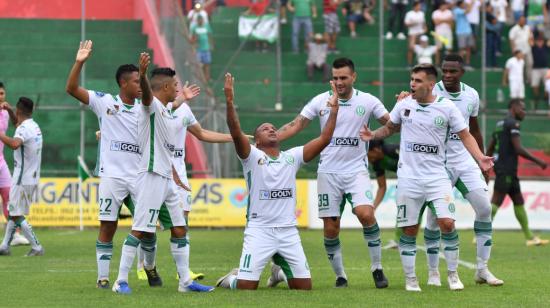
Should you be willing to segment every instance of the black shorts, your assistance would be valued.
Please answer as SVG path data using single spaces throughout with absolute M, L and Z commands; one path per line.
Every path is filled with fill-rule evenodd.
M 494 191 L 507 194 L 511 197 L 515 195 L 521 195 L 521 190 L 519 180 L 517 176 L 513 175 L 496 175 L 494 186 Z

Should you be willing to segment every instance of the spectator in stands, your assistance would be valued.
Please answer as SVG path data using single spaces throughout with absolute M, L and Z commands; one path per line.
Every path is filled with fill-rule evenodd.
M 356 37 L 356 28 L 357 24 L 361 24 L 366 21 L 370 24 L 374 24 L 374 19 L 370 13 L 373 7 L 372 3 L 375 0 L 347 0 L 342 11 L 344 16 L 345 14 L 351 37 L 354 38 Z
M 342 0 L 323 0 L 323 16 L 325 32 L 325 38 L 327 42 L 329 52 L 336 53 L 334 54 L 340 53 L 336 47 L 336 42 L 337 36 L 340 31 L 340 24 L 337 12 L 337 7 L 341 4 Z
M 190 29 L 191 36 L 191 41 L 195 44 L 197 59 L 199 63 L 201 63 L 205 80 L 207 83 L 210 79 L 211 50 L 213 50 L 212 31 L 209 24 L 205 23 L 203 18 L 200 15 L 197 19 L 197 24 Z
M 457 38 L 458 46 L 460 55 L 462 56 L 465 62 L 465 70 L 471 70 L 472 68 L 470 65 L 471 48 L 475 45 L 473 33 L 470 24 L 467 19 L 466 14 L 470 12 L 472 6 L 461 0 L 459 0 L 456 5 L 453 9 L 453 13 L 455 20 L 455 31 Z
M 286 13 L 287 9 L 288 0 L 274 0 L 276 1 L 280 1 L 280 23 L 283 24 L 287 24 L 287 17 Z
M 525 68 L 525 75 L 528 82 L 530 81 L 532 65 L 533 65 L 533 59 L 531 51 L 531 46 L 533 43 L 533 35 L 530 28 L 526 23 L 526 19 L 522 16 L 518 21 L 518 23 L 509 30 L 509 36 L 510 50 L 520 50 L 524 56 Z
M 295 54 L 299 52 L 299 40 L 298 36 L 301 28 L 304 28 L 304 37 L 306 46 L 311 37 L 313 32 L 312 17 L 315 18 L 317 17 L 317 12 L 314 0 L 288 0 L 287 7 L 289 11 L 294 13 L 292 25 L 292 50 Z
M 386 34 L 386 39 L 393 39 L 393 33 L 398 29 L 397 39 L 404 40 L 407 38 L 404 34 L 404 18 L 407 7 L 409 3 L 409 0 L 390 0 L 391 2 L 390 13 L 388 25 L 388 31 Z
M 488 1 L 486 4 L 486 62 L 486 66 L 489 68 L 496 68 L 497 66 L 496 58 L 497 50 L 497 40 L 500 40 L 500 34 L 502 30 L 501 25 L 493 14 L 493 8 Z
M 480 17 L 482 1 L 480 0 L 464 0 L 464 2 L 471 7 L 470 11 L 465 15 L 472 29 L 473 43 L 471 50 L 472 53 L 476 53 L 477 47 L 476 40 L 480 32 Z
M 507 20 L 506 15 L 506 10 L 508 5 L 507 0 L 490 0 L 490 2 L 494 10 L 493 13 L 497 19 L 497 20 L 501 25 L 502 29 L 503 28 Z M 497 56 L 501 56 L 502 54 L 502 39 L 498 40 L 497 41 Z
M 503 76 L 502 82 L 503 86 L 509 85 L 510 93 L 510 98 L 513 99 L 515 98 L 524 99 L 525 95 L 524 82 L 524 78 L 523 74 L 524 70 L 524 64 L 523 55 L 520 50 L 515 50 L 513 57 L 507 60 L 504 71 Z
M 526 1 L 527 0 L 510 0 L 510 4 L 513 15 L 514 23 L 517 23 L 522 15 L 523 16 L 524 16 L 524 12 Z
M 412 66 L 413 54 L 418 37 L 423 34 L 426 33 L 427 29 L 424 12 L 421 9 L 421 4 L 418 0 L 413 3 L 412 9 L 405 16 L 404 22 L 408 29 L 408 43 L 407 62 L 409 66 Z
M 187 18 L 189 22 L 189 28 L 196 26 L 198 22 L 197 22 L 199 17 L 202 17 L 204 25 L 205 24 L 209 24 L 208 14 L 201 3 L 197 3 L 194 5 L 194 9 L 193 9 L 188 13 Z
M 433 64 L 433 57 L 435 54 L 435 64 L 438 65 L 439 63 L 439 54 L 437 46 L 433 45 L 429 45 L 429 39 L 427 35 L 422 35 L 419 40 L 420 42 L 419 44 L 415 45 L 414 50 L 417 60 L 417 64 Z
M 275 11 L 273 4 L 270 0 L 253 0 L 250 4 L 248 9 L 242 15 L 250 15 L 261 16 L 267 13 L 274 13 Z M 256 40 L 256 50 L 262 52 L 268 52 L 268 45 L 267 41 L 263 40 Z
M 312 82 L 315 69 L 319 69 L 323 71 L 323 82 L 328 82 L 329 78 L 329 68 L 326 62 L 327 55 L 328 51 L 328 46 L 324 39 L 323 35 L 319 33 L 314 35 L 314 40 L 308 43 L 308 57 L 306 62 L 308 79 Z
M 540 32 L 544 32 L 544 28 L 545 24 L 550 24 L 550 18 L 549 14 L 550 4 L 550 0 L 529 0 L 527 8 L 527 23 L 533 31 L 537 34 Z
M 545 77 L 547 73 L 549 66 L 548 61 L 548 57 L 550 54 L 550 41 L 545 41 L 545 39 L 542 35 L 538 35 L 532 47 L 533 67 L 531 74 L 531 85 L 533 92 L 533 107 L 536 111 L 540 97 L 540 93 L 539 89 L 541 82 L 544 88 Z
M 444 48 L 447 52 L 448 51 L 452 50 L 453 42 L 453 37 L 452 28 L 454 23 L 453 14 L 449 7 L 449 3 L 445 2 L 441 2 L 438 9 L 434 10 L 432 14 L 432 20 L 434 24 L 435 28 L 436 38 L 436 44 L 440 50 Z M 442 41 L 443 38 L 444 44 Z

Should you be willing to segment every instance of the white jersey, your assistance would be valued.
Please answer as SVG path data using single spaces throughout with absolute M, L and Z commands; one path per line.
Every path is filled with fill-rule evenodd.
M 137 126 L 138 116 L 141 112 L 140 101 L 136 99 L 133 105 L 124 104 L 119 95 L 113 96 L 114 95 L 93 91 L 88 91 L 89 97 L 89 107 L 98 117 L 101 134 L 98 151 L 97 174 L 100 177 L 124 178 L 123 179 L 136 177 L 139 164 L 141 150 L 137 140 Z
M 377 119 L 382 118 L 387 112 L 384 106 L 377 98 L 370 94 L 353 89 L 353 96 L 348 100 L 339 100 L 339 108 L 335 130 L 331 142 L 321 153 L 318 170 L 319 173 L 353 173 L 368 170 L 368 163 L 366 147 L 366 143 L 360 139 L 359 134 L 360 129 L 366 124 L 368 125 L 371 116 Z M 321 129 L 323 129 L 329 117 L 330 107 L 326 106 L 332 93 L 328 91 L 313 98 L 301 111 L 301 115 L 310 120 L 319 115 Z
M 40 177 L 41 161 L 43 138 L 40 128 L 36 122 L 31 118 L 22 122 L 17 128 L 13 137 L 22 140 L 22 144 L 18 149 L 13 151 L 14 155 L 14 168 L 12 180 L 12 185 L 37 185 Z
M 173 163 L 178 175 L 182 181 L 187 178 L 185 160 L 185 146 L 187 131 L 187 127 L 194 125 L 198 122 L 188 105 L 185 103 L 178 108 L 174 111 L 173 115 L 175 119 L 175 139 L 174 144 L 175 146 Z
M 397 174 L 399 178 L 422 179 L 449 179 L 445 167 L 445 152 L 449 131 L 459 132 L 467 127 L 460 112 L 452 102 L 442 97 L 437 97 L 433 103 L 427 104 L 420 104 L 410 96 L 396 104 L 390 115 L 390 122 L 401 125 L 400 154 Z
M 463 83 L 460 83 L 460 92 L 454 93 L 447 92 L 441 80 L 434 88 L 434 94 L 448 99 L 453 102 L 463 116 L 465 125 L 469 130 L 469 121 L 470 117 L 477 117 L 478 115 L 480 105 L 478 92 L 471 87 Z M 463 163 L 472 158 L 471 156 L 461 141 L 457 133 L 451 130 L 449 137 L 449 141 L 447 144 L 447 165 L 455 165 Z
M 247 219 L 247 227 L 287 227 L 296 225 L 296 174 L 303 162 L 303 147 L 296 147 L 286 151 L 281 151 L 278 158 L 271 158 L 264 152 L 252 145 L 249 156 L 241 161 L 249 194 L 248 198 Z
M 175 118 L 171 108 L 171 104 L 164 106 L 161 101 L 154 97 L 149 107 L 142 104 L 142 112 L 138 120 L 138 124 L 139 144 L 142 150 L 141 160 L 139 166 L 138 173 L 147 172 L 152 172 L 168 178 L 172 178 L 172 164 L 175 147 L 174 143 L 175 141 Z

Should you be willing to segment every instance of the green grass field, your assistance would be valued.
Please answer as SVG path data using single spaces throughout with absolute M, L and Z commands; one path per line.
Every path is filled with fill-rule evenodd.
M 134 292 L 128 296 L 118 295 L 110 291 L 96 289 L 95 239 L 98 231 L 91 229 L 81 232 L 68 229 L 35 229 L 36 233 L 46 250 L 46 256 L 29 258 L 22 257 L 30 247 L 12 247 L 12 256 L 0 257 L 0 272 L 2 300 L 0 306 L 12 307 L 65 306 L 95 307 L 144 306 L 262 306 L 266 307 L 313 306 L 472 306 L 546 307 L 550 302 L 548 283 L 550 276 L 550 247 L 526 247 L 521 232 L 495 231 L 491 268 L 494 274 L 506 282 L 503 287 L 490 287 L 486 285 L 476 285 L 473 280 L 474 271 L 459 265 L 460 275 L 466 289 L 461 292 L 450 292 L 444 279 L 442 288 L 426 287 L 427 271 L 425 253 L 419 250 L 417 258 L 417 271 L 423 292 L 412 294 L 404 290 L 404 279 L 397 250 L 383 250 L 383 266 L 391 286 L 387 289 L 375 290 L 369 268 L 370 260 L 360 230 L 344 230 L 341 235 L 349 287 L 345 289 L 334 289 L 333 284 L 335 279 L 324 251 L 321 231 L 302 231 L 301 236 L 312 274 L 314 290 L 310 292 L 292 291 L 281 285 L 274 289 L 264 288 L 269 271 L 264 271 L 258 291 L 233 291 L 220 288 L 209 294 L 181 294 L 176 291 L 175 267 L 168 246 L 169 231 L 159 234 L 158 269 L 165 283 L 162 288 L 149 288 L 146 281 L 138 281 L 134 269 L 130 275 L 130 283 Z M 191 268 L 197 272 L 204 272 L 206 277 L 203 283 L 213 285 L 219 277 L 238 265 L 242 244 L 242 229 L 208 230 L 191 230 Z M 460 234 L 461 240 L 461 260 L 475 263 L 475 245 L 471 244 L 473 232 L 463 230 Z M 116 278 L 122 240 L 129 230 L 120 229 L 115 239 L 115 247 L 111 269 L 111 282 Z M 383 243 L 393 237 L 393 230 L 383 230 Z M 440 265 L 442 277 L 446 277 L 444 260 Z

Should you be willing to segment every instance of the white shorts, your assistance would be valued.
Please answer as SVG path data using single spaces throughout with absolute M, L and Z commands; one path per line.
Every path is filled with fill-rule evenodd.
M 451 184 L 465 197 L 469 192 L 480 189 L 488 189 L 485 179 L 479 167 L 470 156 L 469 160 L 459 164 L 452 164 L 448 162 L 446 166 L 448 172 L 451 180 Z
M 163 228 L 186 226 L 182 205 L 178 200 L 179 196 L 172 183 L 173 179 L 162 176 L 152 172 L 143 172 L 138 175 L 136 184 L 137 196 L 135 206 L 135 213 L 133 221 L 132 230 L 153 233 L 156 231 L 157 220 L 160 219 Z
M 368 205 L 372 206 L 374 200 L 368 171 L 362 171 L 357 173 L 344 174 L 324 173 L 319 173 L 317 178 L 318 200 L 318 212 L 320 218 L 329 217 L 340 217 L 344 209 L 346 200 L 351 204 L 352 209 L 359 205 Z
M 522 81 L 518 81 L 510 80 L 509 86 L 510 88 L 510 98 L 518 98 L 523 99 L 525 96 L 525 87 L 523 82 Z
M 180 204 L 180 208 L 181 206 L 185 212 L 191 212 L 192 196 L 191 192 L 184 189 L 176 184 L 175 181 L 172 181 L 172 186 L 173 184 L 175 190 L 177 191 Z M 186 178 L 180 178 L 180 179 L 184 185 L 185 184 L 187 187 L 191 187 L 190 186 Z
M 24 216 L 29 214 L 30 205 L 37 200 L 38 189 L 38 185 L 13 185 L 10 190 L 9 198 L 8 211 L 10 216 Z
M 541 83 L 544 84 L 545 80 L 546 72 L 547 74 L 547 69 L 545 68 L 533 68 L 531 72 L 531 87 L 538 87 Z
M 118 178 L 102 177 L 100 180 L 98 192 L 98 199 L 99 211 L 98 216 L 100 221 L 118 221 L 119 212 L 123 203 L 126 199 L 126 205 L 132 214 L 134 213 L 134 208 L 133 204 L 136 199 L 135 190 L 135 179 L 126 179 Z
M 273 258 L 273 262 L 280 266 L 288 279 L 297 278 L 311 278 L 309 267 L 301 242 L 297 227 L 266 228 L 246 227 L 244 234 L 244 240 L 237 279 L 255 281 L 259 281 L 262 272 L 266 264 Z
M 448 218 L 455 219 L 455 208 L 452 196 L 452 187 L 449 179 L 429 179 L 425 180 L 421 179 L 398 178 L 397 191 L 397 226 L 402 227 L 411 226 L 419 224 L 425 207 L 429 207 L 437 218 Z

